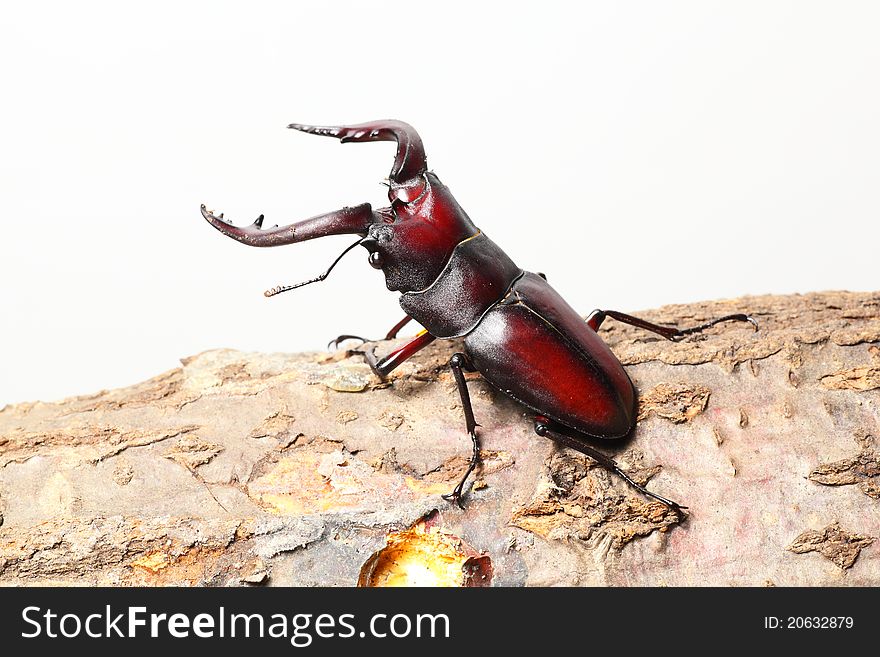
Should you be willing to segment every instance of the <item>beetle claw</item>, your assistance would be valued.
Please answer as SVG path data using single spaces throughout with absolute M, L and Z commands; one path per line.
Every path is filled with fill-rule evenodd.
M 755 331 L 759 331 L 759 326 L 757 322 L 753 317 L 743 314 L 734 314 L 714 319 L 710 321 L 700 325 L 684 329 L 680 329 L 668 337 L 671 341 L 678 341 L 690 335 L 700 333 L 707 328 L 711 327 L 724 322 L 734 321 L 739 322 L 748 322 L 753 326 Z
M 460 492 L 457 488 L 452 493 L 440 495 L 443 499 L 457 505 L 461 510 L 465 510 L 465 509 Z
M 688 515 L 683 511 L 689 508 L 684 506 L 648 491 L 644 491 L 648 494 L 648 496 L 658 500 L 666 506 L 676 514 L 680 520 Z
M 371 341 L 356 335 L 343 334 L 338 336 L 329 342 L 327 346 L 328 350 L 331 349 L 336 349 L 343 342 L 347 340 L 359 340 L 363 344 Z M 363 353 L 362 351 L 357 353 Z

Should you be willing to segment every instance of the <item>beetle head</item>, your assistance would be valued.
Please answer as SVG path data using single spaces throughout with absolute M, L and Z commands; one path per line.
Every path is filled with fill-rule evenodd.
M 448 190 L 433 173 L 428 171 L 422 140 L 413 127 L 401 121 L 383 120 L 347 126 L 312 126 L 292 123 L 289 127 L 305 132 L 338 138 L 342 142 L 397 141 L 395 160 L 388 178 L 390 207 L 376 211 L 377 221 L 371 225 L 362 245 L 370 251 L 370 265 L 385 272 L 387 288 L 403 292 L 422 290 L 432 284 L 442 270 L 456 245 L 478 231 Z
M 477 229 L 446 187 L 433 173 L 424 173 L 410 184 L 389 188 L 390 207 L 377 212 L 383 221 L 371 225 L 367 237 L 361 244 L 370 252 L 369 261 L 371 266 L 384 272 L 388 289 L 404 292 L 422 290 L 430 286 L 442 271 L 456 245 L 476 233 Z

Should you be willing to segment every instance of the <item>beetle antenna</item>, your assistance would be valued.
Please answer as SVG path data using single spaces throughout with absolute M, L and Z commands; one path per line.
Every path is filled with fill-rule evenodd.
M 299 288 L 312 283 L 323 281 L 330 273 L 339 261 L 350 251 L 355 247 L 361 244 L 363 237 L 346 248 L 333 262 L 325 272 L 314 278 L 296 284 L 277 286 L 264 292 L 264 297 L 271 297 L 281 293 Z

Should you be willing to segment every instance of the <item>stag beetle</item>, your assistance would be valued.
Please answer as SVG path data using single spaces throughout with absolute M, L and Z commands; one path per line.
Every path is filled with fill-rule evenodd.
M 413 319 L 425 328 L 408 343 L 378 360 L 373 350 L 362 352 L 374 372 L 382 378 L 435 339 L 463 338 L 465 351 L 453 354 L 449 362 L 462 402 L 466 426 L 473 448 L 468 467 L 452 493 L 442 496 L 460 506 L 464 485 L 480 459 L 475 421 L 464 372 L 477 371 L 493 386 L 535 412 L 534 432 L 588 455 L 641 492 L 680 513 L 683 506 L 650 491 L 631 479 L 613 460 L 587 443 L 588 438 L 619 439 L 633 432 L 637 402 L 634 386 L 619 361 L 596 332 L 607 316 L 675 340 L 725 321 L 757 322 L 745 314 L 728 315 L 688 329 L 662 326 L 613 310 L 595 310 L 584 320 L 548 283 L 545 276 L 521 270 L 491 239 L 478 229 L 447 188 L 427 166 L 423 142 L 412 126 L 393 119 L 346 126 L 315 126 L 291 123 L 289 129 L 336 138 L 343 142 L 397 141 L 396 157 L 388 180 L 390 207 L 373 210 L 369 204 L 348 207 L 282 227 L 262 228 L 263 214 L 250 227 L 236 227 L 201 205 L 202 215 L 220 232 L 244 244 L 259 247 L 279 246 L 331 235 L 350 234 L 360 236 L 320 276 L 305 282 L 266 290 L 267 297 L 325 279 L 343 256 L 359 244 L 369 251 L 369 264 L 384 273 L 388 290 L 400 292 L 400 304 L 407 315 L 385 337 L 392 340 L 406 323 Z M 333 342 L 355 337 L 343 335 Z

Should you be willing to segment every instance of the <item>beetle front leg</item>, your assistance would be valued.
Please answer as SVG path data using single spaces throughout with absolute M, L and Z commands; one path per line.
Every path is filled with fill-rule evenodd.
M 478 425 L 475 420 L 466 381 L 462 371 L 476 371 L 464 353 L 458 352 L 451 357 L 449 364 L 456 382 L 461 399 L 466 422 L 466 429 L 472 441 L 473 450 L 469 465 L 461 479 L 452 492 L 441 497 L 456 504 L 463 509 L 462 498 L 463 489 L 466 481 L 475 468 L 480 458 L 480 452 L 476 429 Z
M 423 348 L 435 340 L 435 336 L 423 330 L 414 339 L 381 359 L 378 359 L 375 354 L 375 347 L 367 351 L 354 352 L 363 354 L 366 361 L 376 375 L 383 379 L 386 376 L 397 367 Z
M 656 333 L 669 340 L 675 341 L 687 335 L 698 333 L 710 327 L 723 322 L 734 321 L 751 323 L 757 332 L 758 324 L 753 318 L 745 314 L 733 314 L 720 317 L 700 325 L 683 329 L 675 327 L 659 325 L 618 311 L 597 309 L 590 313 L 585 322 L 596 332 L 604 320 L 609 317 L 621 322 Z
M 411 316 L 407 315 L 391 328 L 385 336 L 384 340 L 392 340 L 396 338 L 400 330 L 408 323 L 412 320 Z M 353 339 L 358 340 L 364 343 L 372 341 L 356 335 L 343 334 L 328 343 L 328 349 L 337 347 L 342 342 L 346 340 Z
M 389 330 L 384 339 L 389 340 L 395 339 L 402 328 L 412 320 L 412 316 L 406 315 L 405 317 Z
M 596 461 L 599 465 L 622 478 L 630 485 L 643 494 L 659 501 L 681 516 L 682 510 L 688 508 L 650 491 L 635 481 L 612 459 L 598 450 L 586 444 L 586 438 L 577 438 L 564 432 L 562 427 L 543 416 L 536 416 L 534 428 L 535 432 L 542 437 L 546 437 L 582 453 Z

